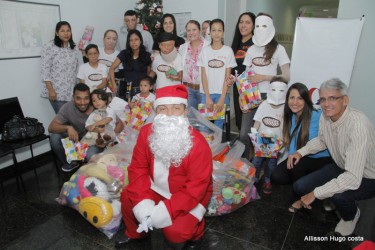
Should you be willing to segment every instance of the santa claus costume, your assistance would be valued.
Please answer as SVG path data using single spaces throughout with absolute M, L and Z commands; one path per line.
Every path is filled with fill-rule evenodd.
M 123 218 L 126 226 L 125 235 L 131 239 L 138 239 L 146 237 L 146 232 L 138 233 L 141 225 L 145 218 L 149 218 L 154 228 L 162 228 L 163 233 L 168 242 L 175 243 L 180 243 L 199 240 L 202 236 L 204 231 L 204 215 L 212 193 L 212 158 L 211 151 L 204 137 L 197 131 L 187 124 L 186 130 L 191 140 L 190 149 L 179 162 L 166 163 L 162 156 L 156 153 L 152 146 L 152 137 L 156 130 L 155 124 L 147 124 L 141 129 L 128 170 L 129 176 L 129 184 L 122 193 L 121 197 Z M 157 90 L 156 95 L 155 108 L 160 105 L 173 104 L 187 104 L 188 93 L 184 85 L 176 85 L 161 88 Z

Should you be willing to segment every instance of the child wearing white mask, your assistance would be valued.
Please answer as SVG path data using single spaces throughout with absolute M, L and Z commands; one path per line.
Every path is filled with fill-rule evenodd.
M 273 77 L 271 81 L 270 87 L 268 91 L 268 96 L 267 100 L 263 101 L 258 108 L 254 117 L 255 122 L 253 128 L 257 130 L 259 134 L 263 134 L 270 137 L 281 137 L 282 131 L 284 105 L 286 97 L 287 89 L 287 81 L 281 77 Z M 265 170 L 265 180 L 263 186 L 263 194 L 272 194 L 272 186 L 270 181 L 270 177 L 274 169 L 277 165 L 277 158 L 269 158 L 267 166 Z M 256 169 L 256 178 L 255 182 L 259 181 L 260 172 L 264 161 L 268 158 L 254 156 L 252 162 Z

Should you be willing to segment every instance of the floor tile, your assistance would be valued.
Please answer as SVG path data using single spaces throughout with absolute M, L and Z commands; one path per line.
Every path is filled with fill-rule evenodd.
M 0 246 L 5 246 L 9 244 L 13 241 L 19 238 L 26 233 L 33 231 L 34 228 L 48 220 L 48 216 L 25 204 L 12 197 L 6 197 L 1 200 L 0 221 Z
M 281 249 L 291 221 L 292 215 L 283 209 L 272 206 L 268 206 L 260 202 L 256 201 L 248 204 L 230 214 L 218 217 L 214 222 L 210 224 L 208 228 L 226 235 L 258 245 L 273 249 Z

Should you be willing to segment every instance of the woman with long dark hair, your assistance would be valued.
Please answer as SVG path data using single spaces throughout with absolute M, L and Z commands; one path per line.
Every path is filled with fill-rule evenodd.
M 48 98 L 56 114 L 65 103 L 71 100 L 73 93 L 73 88 L 77 81 L 77 74 L 79 66 L 83 61 L 82 60 L 81 54 L 73 41 L 71 27 L 69 23 L 65 21 L 61 21 L 56 24 L 55 32 L 55 36 L 53 40 L 44 45 L 41 52 L 41 77 L 45 84 L 42 92 L 41 97 Z
M 255 24 L 255 15 L 251 12 L 243 12 L 239 17 L 236 26 L 233 41 L 231 46 L 235 56 L 237 67 L 232 69 L 232 75 L 241 74 L 245 71 L 246 67 L 243 63 L 247 51 L 249 47 L 253 45 L 252 37 Z M 236 126 L 242 133 L 240 133 L 240 140 L 245 146 L 245 150 L 243 156 L 247 158 L 249 157 L 251 143 L 248 134 L 247 130 L 241 130 L 242 122 L 244 122 L 244 126 L 250 126 L 249 128 L 253 126 L 253 118 L 254 114 L 246 110 L 241 110 L 239 102 L 239 93 L 235 82 L 233 85 L 233 101 L 234 105 Z
M 185 43 L 185 39 L 177 35 L 176 21 L 174 15 L 167 13 L 165 14 L 164 14 L 160 21 L 161 25 L 157 36 L 154 42 L 153 46 L 153 50 L 156 51 L 160 51 L 159 44 L 159 37 L 162 33 L 167 32 L 173 34 L 175 38 L 175 47 L 178 48 L 183 44 Z
M 141 33 L 137 29 L 133 30 L 129 30 L 127 38 L 126 49 L 120 52 L 110 68 L 110 71 L 109 71 L 111 82 L 115 82 L 115 77 L 114 73 L 116 68 L 122 63 L 123 67 L 124 75 L 124 80 L 132 83 L 132 95 L 135 95 L 139 87 L 140 80 L 146 77 L 150 73 L 151 67 L 151 56 L 149 52 L 147 52 L 145 47 L 143 44 L 143 39 Z M 116 90 L 113 91 L 116 93 Z
M 284 110 L 283 129 L 283 141 L 287 154 L 293 154 L 299 149 L 306 145 L 307 142 L 318 136 L 320 115 L 321 117 L 321 111 L 314 108 L 307 87 L 301 83 L 295 83 L 289 87 L 287 92 Z M 288 161 L 287 159 L 281 162 L 274 170 L 271 176 L 272 182 L 278 184 L 289 184 L 293 183 L 300 178 L 310 173 L 319 169 L 332 161 L 327 149 L 315 154 L 304 157 L 297 164 L 290 168 L 288 166 Z M 302 207 L 299 198 L 297 201 L 293 203 L 289 209 L 290 212 L 294 212 Z

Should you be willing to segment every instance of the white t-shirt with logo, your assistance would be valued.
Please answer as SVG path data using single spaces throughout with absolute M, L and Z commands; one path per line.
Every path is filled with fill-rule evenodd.
M 273 108 L 266 100 L 261 103 L 256 112 L 254 116 L 254 121 L 256 121 L 260 122 L 260 125 L 258 131 L 259 133 L 263 133 L 267 135 L 280 136 L 282 135 L 284 107 L 284 104 L 280 105 L 277 106 L 277 108 Z
M 104 48 L 102 47 L 101 47 L 97 49 L 99 49 L 99 63 L 101 63 L 107 66 L 109 72 L 109 69 L 114 61 L 115 61 L 119 52 L 120 51 L 116 50 L 111 54 L 109 54 L 105 53 Z M 116 72 L 123 67 L 121 63 L 118 68 L 114 71 Z
M 98 64 L 97 68 L 93 68 L 89 63 L 85 63 L 81 65 L 80 64 L 79 70 L 77 76 L 77 78 L 82 79 L 84 80 L 85 84 L 89 86 L 90 90 L 90 92 L 95 89 L 102 83 L 103 78 L 107 78 L 108 74 L 108 70 L 106 65 L 99 63 Z
M 168 63 L 162 58 L 160 54 L 156 54 L 154 61 L 152 63 L 152 71 L 156 72 L 157 77 L 156 82 L 156 89 L 167 86 L 181 84 L 181 81 L 177 81 L 173 80 L 167 78 L 165 72 L 166 72 L 172 68 L 174 68 L 177 72 L 177 73 L 183 70 L 182 65 L 182 58 L 180 54 L 177 54 L 176 58 L 170 63 Z
M 247 51 L 246 56 L 242 65 L 251 66 L 256 74 L 265 75 L 277 75 L 277 66 L 279 65 L 280 67 L 291 62 L 288 56 L 284 47 L 279 44 L 272 57 L 270 62 L 264 62 L 264 55 L 265 47 L 260 47 L 254 44 Z M 261 93 L 267 93 L 269 86 L 269 81 L 258 82 L 259 89 Z
M 221 49 L 215 50 L 210 46 L 203 47 L 198 60 L 198 66 L 205 68 L 206 76 L 207 76 L 208 88 L 210 94 L 221 94 L 223 89 L 223 85 L 225 80 L 225 73 L 227 68 L 232 68 L 237 66 L 233 51 L 229 46 L 224 45 Z M 200 89 L 200 93 L 204 93 L 203 85 L 201 83 Z

